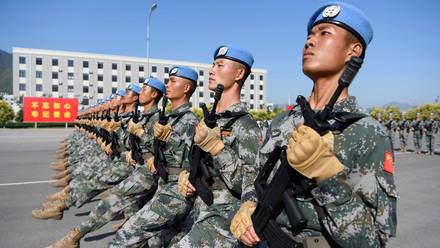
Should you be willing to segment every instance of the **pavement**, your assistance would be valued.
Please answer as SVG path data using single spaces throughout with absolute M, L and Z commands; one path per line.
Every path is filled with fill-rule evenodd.
M 71 133 L 72 129 L 59 128 L 37 129 L 0 129 L 0 248 L 31 247 L 45 247 L 62 237 L 73 227 L 85 219 L 89 212 L 96 204 L 96 199 L 79 209 L 72 208 L 65 212 L 63 219 L 59 221 L 51 220 L 36 220 L 31 217 L 31 211 L 40 207 L 46 195 L 56 192 L 57 190 L 47 184 L 53 172 L 48 166 L 50 162 L 55 161 L 54 156 L 59 142 L 65 138 Z M 397 237 L 391 239 L 388 247 L 440 247 L 440 156 L 396 152 L 396 161 L 395 178 L 400 196 L 398 202 L 398 224 Z M 81 242 L 81 248 L 96 247 L 105 247 L 115 234 L 110 225 L 117 224 L 119 220 L 110 223 L 99 230 L 88 235 Z M 439 138 L 436 142 L 437 154 L 440 150 Z M 410 136 L 409 149 L 412 149 L 412 141 Z M 395 145 L 399 140 L 395 139 Z

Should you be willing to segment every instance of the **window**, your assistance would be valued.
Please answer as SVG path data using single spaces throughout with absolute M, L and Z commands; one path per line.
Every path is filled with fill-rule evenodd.
M 204 71 L 203 70 L 199 70 L 199 74 L 200 76 L 204 76 Z
M 112 63 L 112 70 L 117 70 L 117 64 L 116 63 Z
M 74 78 L 74 73 L 68 73 L 68 80 L 73 80 Z
M 125 79 L 126 84 L 127 83 L 131 82 L 131 77 L 130 76 L 126 76 Z
M 36 71 L 36 78 L 42 78 L 42 71 Z
M 263 75 L 260 75 L 260 81 L 263 81 Z
M 164 73 L 169 73 L 169 67 L 164 67 Z
M 87 86 L 83 86 L 83 93 L 88 93 L 89 91 L 89 87 Z
M 52 59 L 52 66 L 58 66 L 58 59 Z
M 139 77 L 139 78 L 138 82 L 141 83 L 142 83 L 146 80 L 142 77 Z
M 99 69 L 103 69 L 103 62 L 97 62 L 97 68 Z
M 126 63 L 125 70 L 127 71 L 131 71 L 131 65 L 127 64 Z
M 254 74 L 251 74 L 250 77 L 251 80 L 254 80 Z
M 103 81 L 103 75 L 98 75 L 97 78 L 98 81 Z
M 85 73 L 83 75 L 83 79 L 84 81 L 88 81 L 89 79 L 89 74 Z
M 67 93 L 71 93 L 74 92 L 74 86 L 72 85 L 68 85 L 67 91 L 69 92 Z
M 144 71 L 144 66 L 139 66 L 139 71 L 142 72 Z
M 263 95 L 259 95 L 259 100 L 263 100 Z
M 24 70 L 19 70 L 19 77 L 22 78 L 26 77 L 26 71 Z
M 250 109 L 254 109 L 254 105 L 252 104 L 250 104 Z
M 89 105 L 89 99 L 87 98 L 83 98 L 81 102 L 82 105 Z
M 262 92 L 263 88 L 263 85 L 260 85 L 260 89 Z
M 19 64 L 26 64 L 26 57 L 20 56 L 19 59 Z
M 58 72 L 52 72 L 52 79 L 58 79 Z
M 214 93 L 212 92 L 210 92 L 210 97 L 213 98 L 214 97 Z
M 199 86 L 202 87 L 203 87 L 203 81 L 199 81 Z
M 83 68 L 88 68 L 89 66 L 89 62 L 87 61 L 83 61 Z
M 52 92 L 58 92 L 58 85 L 52 85 Z
M 112 75 L 112 82 L 117 82 L 117 76 L 116 75 Z
M 203 98 L 204 95 L 203 92 L 199 92 L 199 97 L 202 98 Z
M 101 94 L 103 93 L 103 87 L 98 87 L 97 90 L 98 93 Z
M 254 95 L 252 94 L 250 94 L 250 99 L 253 100 L 254 99 Z
M 36 91 L 39 92 L 43 91 L 43 85 L 41 84 L 36 84 Z
M 116 87 L 112 87 L 112 94 L 116 94 L 117 90 L 117 88 Z
M 155 73 L 157 72 L 157 67 L 156 66 L 152 66 L 152 72 Z
M 42 65 L 42 58 L 36 58 L 36 65 Z
M 165 78 L 164 84 L 165 82 L 165 86 L 169 81 L 168 77 L 166 80 Z
M 73 67 L 74 65 L 74 60 L 68 60 L 68 67 Z
M 26 84 L 19 84 L 19 90 L 22 91 L 26 91 Z
M 254 90 L 254 85 L 252 84 L 250 84 L 250 89 L 253 90 Z

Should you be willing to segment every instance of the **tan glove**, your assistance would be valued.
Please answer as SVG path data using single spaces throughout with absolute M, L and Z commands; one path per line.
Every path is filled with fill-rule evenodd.
M 230 230 L 233 235 L 234 238 L 239 239 L 242 235 L 242 234 L 246 232 L 247 228 L 253 225 L 251 217 L 256 208 L 256 203 L 255 203 L 251 201 L 246 201 L 246 202 L 242 204 L 240 208 L 233 218 L 230 225 Z
M 131 120 L 130 120 L 127 127 L 127 131 L 130 133 L 132 133 L 132 131 L 134 127 L 135 123 Z
M 153 173 L 153 174 L 157 172 L 156 171 L 154 164 L 154 156 L 151 157 L 146 161 L 147 167 L 149 170 L 149 171 Z
M 104 150 L 107 154 L 111 155 L 112 154 L 112 150 L 111 147 L 112 143 L 109 143 L 106 147 L 105 145 L 105 150 Z
M 187 197 L 187 192 L 189 181 L 189 173 L 187 170 L 183 170 L 179 175 L 178 184 L 178 190 L 181 195 L 185 197 Z
M 119 122 L 113 121 L 111 128 L 111 132 L 112 130 L 113 132 L 120 128 L 121 127 L 121 123 L 122 122 L 118 121 Z
M 196 130 L 194 138 L 195 143 L 203 150 L 210 153 L 215 156 L 216 155 L 224 148 L 224 144 L 220 139 L 220 129 L 217 127 L 212 129 L 206 126 L 206 125 L 203 120 L 202 120 L 196 128 Z
M 315 131 L 312 128 L 302 125 L 294 131 L 294 132 L 288 143 L 287 156 L 287 160 L 292 167 L 300 173 L 310 179 L 314 179 L 318 181 L 321 181 L 331 177 L 339 172 L 343 170 L 343 166 L 334 154 L 333 149 L 334 135 L 330 132 L 322 137 Z
M 136 163 L 132 158 L 131 151 L 127 151 L 125 155 L 126 155 L 126 160 L 129 165 L 134 165 Z
M 172 129 L 171 125 L 169 123 L 165 125 L 162 125 L 158 122 L 157 121 L 154 125 L 154 137 L 158 139 L 163 141 L 167 141 L 170 135 L 171 135 Z

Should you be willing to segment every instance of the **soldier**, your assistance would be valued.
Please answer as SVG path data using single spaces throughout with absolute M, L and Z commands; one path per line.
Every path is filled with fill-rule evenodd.
M 153 153 L 153 125 L 158 119 L 158 111 L 157 105 L 165 91 L 165 85 L 158 79 L 151 78 L 146 80 L 143 84 L 142 90 L 139 96 L 139 104 L 143 106 L 144 110 L 141 121 L 137 124 L 130 122 L 128 129 L 133 134 L 141 139 L 141 147 L 143 151 L 143 155 L 146 159 L 147 164 L 142 163 L 137 163 L 130 158 L 128 162 L 132 165 L 134 163 L 135 169 L 131 175 L 114 187 L 110 189 L 108 195 L 98 203 L 96 207 L 92 210 L 87 219 L 83 221 L 80 225 L 73 229 L 63 238 L 50 247 L 56 248 L 79 247 L 79 243 L 80 239 L 90 232 L 97 230 L 113 219 L 119 213 L 123 210 L 128 217 L 134 214 L 138 211 L 138 206 L 142 204 L 142 200 L 150 196 L 155 190 L 157 185 L 157 181 L 150 171 L 148 167 L 152 162 L 151 157 Z
M 172 110 L 168 117 L 168 124 L 163 125 L 158 122 L 154 125 L 154 136 L 157 142 L 161 142 L 164 145 L 161 151 L 165 157 L 166 168 L 161 168 L 166 170 L 169 175 L 165 178 L 159 177 L 158 188 L 153 198 L 140 210 L 127 221 L 118 231 L 115 238 L 110 242 L 109 247 L 142 246 L 145 242 L 151 247 L 165 246 L 168 241 L 168 237 L 161 237 L 157 239 L 159 232 L 163 229 L 172 229 L 180 219 L 186 216 L 190 208 L 191 203 L 178 193 L 177 182 L 179 173 L 184 169 L 188 169 L 188 159 L 189 149 L 191 145 L 195 126 L 199 122 L 194 113 L 190 111 L 190 105 L 189 100 L 197 85 L 198 73 L 190 68 L 182 66 L 175 66 L 170 70 L 169 81 L 166 86 L 166 94 L 171 103 Z M 160 168 L 156 168 L 159 160 L 155 160 L 150 170 L 155 174 Z M 155 153 L 156 159 L 160 156 Z
M 406 115 L 402 114 L 401 117 L 401 118 L 398 124 L 398 128 L 400 144 L 400 151 L 404 152 L 406 151 L 407 141 L 407 136 L 409 132 L 409 123 L 407 119 L 406 120 Z
M 397 123 L 394 119 L 393 113 L 389 113 L 389 116 L 388 120 L 385 124 L 386 130 L 387 128 L 388 135 L 390 139 L 392 146 L 395 147 L 393 146 L 394 142 L 394 135 L 397 129 Z
M 256 161 L 261 133 L 260 129 L 257 123 L 248 113 L 245 103 L 240 102 L 240 91 L 246 79 L 251 72 L 253 58 L 251 54 L 241 49 L 228 46 L 221 46 L 214 52 L 214 61 L 209 74 L 209 89 L 213 91 L 221 81 L 224 86 L 223 95 L 218 103 L 216 111 L 220 117 L 217 122 L 217 127 L 212 129 L 207 126 L 204 121 L 199 122 L 193 142 L 203 150 L 212 156 L 212 167 L 208 167 L 214 183 L 211 187 L 214 202 L 208 206 L 198 194 L 191 213 L 194 222 L 189 232 L 176 244 L 171 247 L 233 247 L 236 241 L 229 231 L 229 225 L 234 213 L 238 210 L 241 203 L 256 198 L 252 193 L 253 183 L 258 171 Z M 198 191 L 188 180 L 189 172 L 183 171 L 179 179 L 179 191 L 186 197 L 191 196 Z
M 262 167 L 276 147 L 288 146 L 284 156 L 287 166 L 303 176 L 303 180 L 312 180 L 313 189 L 298 193 L 288 193 L 287 197 L 296 203 L 305 220 L 305 226 L 293 231 L 293 226 L 284 209 L 276 218 L 270 220 L 283 231 L 274 233 L 271 237 L 281 240 L 287 240 L 285 247 L 376 247 L 385 246 L 389 237 L 396 235 L 396 200 L 397 194 L 393 176 L 393 153 L 389 139 L 382 125 L 371 117 L 360 113 L 354 97 L 348 95 L 348 89 L 344 88 L 333 109 L 333 113 L 347 113 L 365 116 L 345 128 L 338 125 L 337 119 L 330 123 L 337 131 L 328 131 L 321 137 L 314 129 L 301 124 L 304 120 L 300 106 L 296 106 L 290 111 L 285 112 L 274 118 L 259 154 L 259 162 Z M 345 64 L 353 56 L 364 57 L 365 51 L 373 36 L 373 31 L 369 22 L 363 13 L 352 5 L 341 3 L 330 3 L 322 6 L 310 18 L 307 29 L 308 33 L 303 52 L 303 71 L 313 82 L 313 89 L 309 99 L 311 109 L 322 111 L 334 93 Z M 255 232 L 251 217 L 256 206 L 255 202 L 249 201 L 241 206 L 231 223 L 231 230 L 234 236 L 248 246 L 257 245 L 261 238 Z M 278 160 L 275 168 L 281 165 Z
M 416 115 L 416 119 L 412 121 L 411 126 L 411 130 L 413 133 L 413 140 L 416 154 L 420 154 L 421 152 L 421 144 L 423 137 L 423 128 L 424 124 L 422 120 L 421 121 L 420 113 L 417 113 Z
M 429 121 L 428 119 L 424 124 L 424 130 L 426 137 L 426 142 L 429 154 L 430 155 L 432 155 L 433 152 L 435 152 L 435 135 L 438 131 L 438 124 L 435 120 L 434 117 L 434 113 L 430 113 Z

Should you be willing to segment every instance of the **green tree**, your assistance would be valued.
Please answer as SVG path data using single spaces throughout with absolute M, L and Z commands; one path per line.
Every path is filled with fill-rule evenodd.
M 7 123 L 5 122 L 12 120 L 14 117 L 14 113 L 12 107 L 6 102 L 2 100 L 0 102 L 0 126 L 5 127 L 3 126 Z
M 19 123 L 23 122 L 23 108 L 21 108 L 17 113 L 15 117 L 15 121 L 17 122 L 21 122 Z

